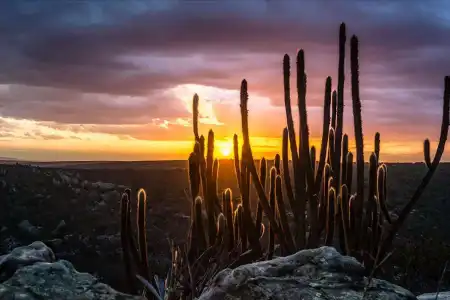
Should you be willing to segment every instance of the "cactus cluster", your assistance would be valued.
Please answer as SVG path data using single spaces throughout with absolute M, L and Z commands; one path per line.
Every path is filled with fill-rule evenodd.
M 240 195 L 240 203 L 234 205 L 231 189 L 225 189 L 220 195 L 218 190 L 219 162 L 214 156 L 214 131 L 209 131 L 205 148 L 205 137 L 198 132 L 199 96 L 193 95 L 193 122 L 194 146 L 189 158 L 189 198 L 192 202 L 190 227 L 184 247 L 172 245 L 172 267 L 162 289 L 159 279 L 151 284 L 146 253 L 145 220 L 146 195 L 141 189 L 138 194 L 137 217 L 137 239 L 132 236 L 130 217 L 130 191 L 125 192 L 122 198 L 122 241 L 126 270 L 130 285 L 134 289 L 133 269 L 145 287 L 146 296 L 158 299 L 193 299 L 199 295 L 209 280 L 221 269 L 273 257 L 277 244 L 281 255 L 286 255 L 302 249 L 326 245 L 334 246 L 343 253 L 356 257 L 373 273 L 388 258 L 393 239 L 432 177 L 442 157 L 448 133 L 450 92 L 450 78 L 446 76 L 443 103 L 443 115 L 440 139 L 435 156 L 431 160 L 429 140 L 424 141 L 424 154 L 427 172 L 415 193 L 396 219 L 392 218 L 387 208 L 387 166 L 380 161 L 380 133 L 375 133 L 374 148 L 369 159 L 368 189 L 365 196 L 364 177 L 364 142 L 359 91 L 358 37 L 352 36 L 350 42 L 351 90 L 355 140 L 356 144 L 355 155 L 350 151 L 348 134 L 343 132 L 346 29 L 345 24 L 341 24 L 339 32 L 339 54 L 337 90 L 332 91 L 332 78 L 327 76 L 325 83 L 322 140 L 319 154 L 316 161 L 316 147 L 310 146 L 306 99 L 307 80 L 303 49 L 297 53 L 296 75 L 299 118 L 298 137 L 295 131 L 290 98 L 290 57 L 286 54 L 283 60 L 283 70 L 286 125 L 282 133 L 282 143 L 281 156 L 277 154 L 274 159 L 274 165 L 267 173 L 267 163 L 265 158 L 260 159 L 259 172 L 252 152 L 248 122 L 248 89 L 246 80 L 241 81 L 240 100 L 243 144 L 239 147 L 238 136 L 234 134 L 234 167 Z M 256 212 L 252 211 L 250 205 L 250 191 L 253 186 L 258 198 Z M 269 239 L 261 239 L 266 234 Z

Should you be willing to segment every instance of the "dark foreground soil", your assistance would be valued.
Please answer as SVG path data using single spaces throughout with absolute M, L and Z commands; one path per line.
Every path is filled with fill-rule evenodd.
M 151 268 L 163 276 L 169 265 L 169 254 L 168 239 L 183 240 L 189 225 L 190 202 L 186 199 L 184 191 L 188 186 L 186 162 L 128 163 L 94 163 L 62 165 L 48 165 L 37 167 L 17 165 L 0 165 L 0 250 L 2 255 L 13 247 L 41 239 L 52 247 L 58 257 L 71 261 L 78 270 L 93 273 L 116 289 L 126 290 L 119 235 L 119 194 L 128 186 L 134 191 L 142 187 L 147 191 L 149 201 L 148 228 L 148 238 Z M 442 164 L 396 240 L 394 252 L 390 260 L 384 264 L 382 273 L 378 277 L 384 278 L 407 288 L 416 294 L 436 291 L 445 264 L 450 258 L 450 164 Z M 426 171 L 424 164 L 388 164 L 388 206 L 395 215 L 410 198 Z M 238 195 L 231 161 L 222 161 L 220 168 L 219 190 L 229 187 Z M 39 231 L 26 230 L 18 224 L 26 220 Z M 450 274 L 445 276 L 441 289 L 450 288 Z M 95 182 L 111 183 L 111 186 L 101 187 Z M 63 219 L 65 225 L 55 230 Z M 67 177 L 72 178 L 70 182 L 64 182 Z

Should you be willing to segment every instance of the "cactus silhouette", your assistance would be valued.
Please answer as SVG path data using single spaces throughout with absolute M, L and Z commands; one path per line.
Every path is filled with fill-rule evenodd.
M 239 145 L 238 134 L 233 135 L 234 169 L 241 202 L 233 206 L 234 199 L 230 189 L 225 189 L 219 198 L 218 178 L 220 177 L 219 162 L 214 156 L 215 134 L 209 130 L 205 149 L 205 137 L 199 133 L 199 97 L 195 93 L 192 104 L 194 145 L 188 159 L 189 199 L 192 203 L 190 224 L 186 244 L 182 246 L 171 243 L 172 255 L 172 265 L 166 279 L 164 299 L 195 299 L 204 288 L 208 280 L 225 267 L 233 268 L 242 264 L 274 257 L 277 243 L 283 255 L 324 244 L 334 246 L 343 253 L 354 256 L 363 263 L 367 270 L 374 274 L 389 255 L 393 240 L 432 178 L 441 160 L 448 134 L 450 101 L 450 77 L 445 77 L 441 131 L 435 155 L 431 157 L 430 141 L 426 139 L 423 145 L 426 173 L 413 195 L 394 220 L 388 212 L 387 167 L 381 160 L 380 133 L 375 132 L 374 147 L 369 159 L 368 195 L 364 194 L 364 140 L 361 111 L 359 68 L 359 40 L 354 34 L 350 40 L 351 101 L 355 142 L 354 155 L 349 149 L 349 136 L 344 131 L 344 106 L 346 25 L 342 23 L 339 29 L 338 77 L 336 90 L 332 90 L 332 77 L 325 79 L 322 133 L 320 149 L 310 143 L 307 107 L 307 78 L 305 68 L 305 54 L 303 50 L 297 51 L 296 70 L 297 102 L 299 117 L 297 137 L 292 112 L 290 78 L 290 57 L 286 54 L 282 60 L 286 127 L 282 132 L 281 156 L 276 154 L 273 166 L 268 173 L 266 159 L 261 159 L 258 173 L 251 146 L 248 119 L 248 82 L 242 79 L 240 90 L 240 105 L 242 145 Z M 148 299 L 163 299 L 150 279 L 152 275 L 148 265 L 146 226 L 147 196 L 142 189 L 138 192 L 136 213 L 137 239 L 133 234 L 131 219 L 131 191 L 126 189 L 121 199 L 121 239 L 126 276 L 130 292 L 137 292 L 135 274 L 139 275 L 138 279 L 146 284 L 145 295 Z M 250 202 L 251 188 L 256 192 L 257 202 L 255 215 L 251 209 Z M 267 235 L 268 239 L 263 245 L 262 235 Z M 356 164 L 356 171 L 354 175 L 354 159 Z

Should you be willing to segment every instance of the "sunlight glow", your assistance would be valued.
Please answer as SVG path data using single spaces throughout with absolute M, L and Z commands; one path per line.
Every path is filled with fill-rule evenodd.
M 220 141 L 216 141 L 216 150 L 217 154 L 216 155 L 220 158 L 230 158 L 232 154 L 233 150 L 233 145 L 231 140 L 218 140 Z
M 231 153 L 231 145 L 228 145 L 224 146 L 220 149 L 221 153 L 224 157 L 229 157 Z

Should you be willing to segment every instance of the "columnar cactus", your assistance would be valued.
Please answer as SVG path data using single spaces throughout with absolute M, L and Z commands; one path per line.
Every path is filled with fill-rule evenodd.
M 424 141 L 424 156 L 427 172 L 411 199 L 401 211 L 397 219 L 392 219 L 387 208 L 387 167 L 380 160 L 380 133 L 375 133 L 374 148 L 369 160 L 369 184 L 368 195 L 364 196 L 364 140 L 361 113 L 362 106 L 359 89 L 359 53 L 357 36 L 352 36 L 350 42 L 351 90 L 354 133 L 356 145 L 356 173 L 353 175 L 354 155 L 349 149 L 348 135 L 343 131 L 344 99 L 344 74 L 346 31 L 345 24 L 341 24 L 339 31 L 339 55 L 337 89 L 333 91 L 331 76 L 325 79 L 323 127 L 319 156 L 316 163 L 316 147 L 310 146 L 306 99 L 307 77 L 305 71 L 305 55 L 302 49 L 297 53 L 296 76 L 299 117 L 299 137 L 295 132 L 291 106 L 290 89 L 290 57 L 286 54 L 283 59 L 283 73 L 286 126 L 283 131 L 281 155 L 275 155 L 274 164 L 268 175 L 266 159 L 261 160 L 258 173 L 251 148 L 248 121 L 248 88 L 246 79 L 241 81 L 240 100 L 243 144 L 239 148 L 238 137 L 235 133 L 233 140 L 235 173 L 240 193 L 241 202 L 234 207 L 231 189 L 224 189 L 220 203 L 218 190 L 219 162 L 214 156 L 214 132 L 210 129 L 205 150 L 205 137 L 199 134 L 199 96 L 193 95 L 193 122 L 194 146 L 188 160 L 191 209 L 191 222 L 185 247 L 172 244 L 172 263 L 164 289 L 160 289 L 160 281 L 151 281 L 152 275 L 148 265 L 146 227 L 147 197 L 144 190 L 139 190 L 137 197 L 137 239 L 133 234 L 131 219 L 131 190 L 126 190 L 121 199 L 121 238 L 127 279 L 131 292 L 137 291 L 133 274 L 144 284 L 144 293 L 148 299 L 193 299 L 199 295 L 210 278 L 224 267 L 235 267 L 244 263 L 274 257 L 277 242 L 283 255 L 308 247 L 315 247 L 321 244 L 336 246 L 344 254 L 353 255 L 374 273 L 389 255 L 393 239 L 430 181 L 440 162 L 448 135 L 450 100 L 450 77 L 445 77 L 441 134 L 435 156 L 431 159 L 429 139 Z M 250 187 L 255 189 L 258 199 L 255 217 L 250 206 Z M 263 246 L 261 236 L 267 233 L 269 243 Z M 356 187 L 352 182 L 356 175 Z M 266 180 L 270 184 L 266 190 Z M 293 216 L 291 220 L 289 209 Z

